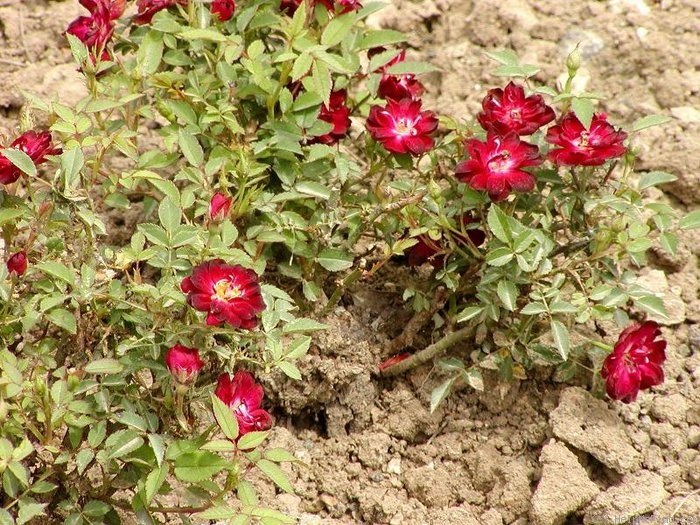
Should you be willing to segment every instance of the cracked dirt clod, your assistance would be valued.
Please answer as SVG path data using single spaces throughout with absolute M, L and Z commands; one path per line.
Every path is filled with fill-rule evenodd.
M 586 511 L 584 518 L 584 525 L 613 522 L 622 523 L 628 523 L 633 517 L 648 513 L 660 506 L 668 494 L 664 488 L 663 478 L 659 475 L 647 470 L 643 470 L 636 473 L 626 475 L 619 484 L 598 495 Z
M 592 482 L 574 454 L 562 443 L 552 440 L 543 449 L 539 459 L 542 466 L 542 475 L 532 499 L 530 516 L 534 525 L 561 525 L 567 517 L 595 497 L 599 492 L 597 485 Z
M 550 420 L 555 436 L 576 448 L 588 453 L 610 468 L 620 473 L 625 473 L 639 469 L 641 455 L 632 445 L 631 441 L 624 429 L 624 423 L 608 406 L 604 401 L 596 399 L 585 390 L 578 387 L 571 387 L 562 392 L 558 407 L 551 413 Z

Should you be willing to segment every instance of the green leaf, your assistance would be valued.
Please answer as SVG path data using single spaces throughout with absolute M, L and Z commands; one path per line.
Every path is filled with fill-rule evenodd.
M 182 153 L 191 165 L 198 168 L 203 163 L 204 153 L 201 145 L 195 136 L 183 128 L 180 128 L 178 132 L 178 140 Z
M 18 218 L 23 216 L 25 210 L 16 208 L 4 208 L 0 210 L 0 225 L 10 221 L 14 221 Z
M 237 489 L 237 493 L 238 497 L 243 504 L 253 506 L 258 504 L 258 498 L 255 489 L 251 483 L 243 480 L 239 482 Z
M 158 434 L 148 434 L 148 440 L 156 459 L 157 465 L 161 466 L 164 458 L 166 445 L 164 440 L 162 436 Z
M 27 469 L 23 464 L 18 461 L 12 461 L 6 466 L 14 475 L 20 483 L 25 488 L 29 486 L 29 475 Z
M 588 98 L 574 97 L 571 102 L 572 108 L 577 117 L 586 129 L 589 129 L 591 124 L 594 113 L 594 107 L 591 99 Z
M 552 334 L 556 348 L 564 361 L 568 359 L 570 348 L 569 332 L 564 324 L 557 320 L 551 320 L 551 326 Z
M 376 31 L 365 31 L 358 47 L 360 50 L 369 49 L 377 47 L 383 47 L 404 42 L 407 40 L 407 36 L 403 32 L 392 30 L 380 30 Z
M 146 503 L 150 504 L 162 486 L 166 479 L 168 472 L 168 464 L 164 464 L 150 472 L 145 481 L 144 486 L 146 499 Z
M 662 299 L 660 297 L 649 295 L 643 296 L 633 300 L 635 307 L 636 307 L 650 314 L 658 316 L 662 318 L 668 318 L 668 314 Z
M 509 262 L 513 259 L 514 255 L 510 249 L 506 247 L 502 247 L 491 251 L 486 254 L 485 260 L 489 265 L 498 267 L 503 266 Z
M 142 75 L 151 75 L 155 73 L 159 66 L 162 59 L 164 46 L 161 32 L 150 30 L 142 40 L 138 48 L 136 56 Z
M 220 399 L 216 395 L 212 394 L 212 404 L 215 417 L 222 431 L 227 438 L 234 440 L 238 438 L 239 434 L 239 429 L 238 422 L 231 408 Z
M 354 260 L 353 256 L 350 254 L 341 250 L 332 248 L 326 248 L 319 253 L 316 260 L 323 268 L 329 271 L 334 272 L 345 270 L 353 266 Z
M 534 302 L 528 304 L 520 310 L 520 313 L 524 315 L 536 315 L 547 312 L 547 307 L 543 304 L 538 302 Z
M 62 176 L 65 189 L 69 191 L 75 191 L 80 185 L 80 172 L 84 165 L 84 156 L 82 150 L 77 147 L 65 150 L 61 156 L 61 162 Z
M 38 262 L 35 267 L 41 271 L 57 278 L 67 283 L 72 286 L 75 286 L 75 276 L 74 271 L 63 264 L 55 261 Z
M 331 47 L 336 45 L 343 41 L 353 27 L 355 20 L 354 14 L 349 13 L 334 18 L 330 21 L 324 30 L 321 37 L 321 45 Z
M 265 451 L 263 455 L 265 458 L 275 462 L 295 462 L 299 460 L 292 454 L 288 451 L 284 449 L 278 448 L 273 448 Z
M 671 117 L 663 115 L 648 115 L 637 120 L 633 123 L 632 127 L 633 131 L 637 132 L 650 127 L 664 124 L 669 122 L 673 119 Z
M 496 205 L 492 205 L 489 210 L 487 217 L 487 222 L 490 230 L 494 236 L 502 242 L 508 244 L 512 243 L 512 233 L 507 215 L 502 211 L 500 207 Z
M 266 440 L 270 433 L 266 431 L 254 431 L 248 433 L 244 435 L 239 439 L 237 444 L 239 449 L 248 451 L 256 448 Z
M 22 502 L 20 499 L 18 515 L 17 516 L 16 525 L 23 525 L 31 520 L 36 517 L 41 515 L 45 515 L 44 510 L 47 504 L 45 503 L 41 504 L 32 502 L 28 503 Z
M 281 361 L 277 363 L 277 367 L 286 375 L 292 379 L 297 380 L 301 380 L 302 378 L 301 372 L 299 370 L 294 364 L 287 361 Z
M 387 73 L 392 75 L 415 74 L 415 75 L 433 72 L 438 70 L 438 68 L 426 62 L 410 61 L 403 61 L 393 65 L 387 69 Z
M 123 365 L 115 359 L 109 358 L 103 358 L 91 362 L 84 367 L 85 372 L 95 374 L 115 374 L 121 372 L 123 369 Z
M 518 294 L 518 290 L 515 284 L 508 280 L 500 280 L 497 286 L 497 294 L 503 305 L 507 310 L 511 311 L 515 310 Z
M 316 182 L 310 181 L 303 181 L 296 184 L 295 189 L 300 193 L 314 197 L 324 200 L 330 199 L 332 195 L 331 189 L 324 185 Z
M 679 227 L 684 230 L 695 229 L 700 228 L 700 210 L 696 210 L 689 213 L 680 219 L 679 223 Z
M 47 319 L 57 326 L 74 335 L 77 333 L 77 325 L 75 315 L 66 309 L 60 308 L 55 308 L 45 315 Z
M 452 377 L 444 381 L 438 386 L 432 390 L 430 398 L 430 409 L 431 413 L 434 412 L 450 392 L 453 384 L 456 378 Z
M 0 149 L 0 154 L 7 158 L 12 164 L 31 177 L 35 177 L 37 173 L 37 170 L 35 165 L 31 158 L 24 152 L 16 148 L 6 148 L 4 149 Z
M 311 336 L 303 336 L 294 339 L 289 345 L 286 353 L 284 358 L 293 360 L 301 357 L 307 353 L 310 347 L 311 341 Z
M 144 443 L 144 439 L 133 431 L 127 430 L 113 446 L 109 455 L 110 459 L 116 459 L 131 453 L 140 448 Z
M 94 518 L 101 517 L 107 514 L 113 508 L 105 502 L 97 500 L 90 500 L 83 508 L 83 513 L 88 516 Z
M 462 310 L 455 318 L 455 322 L 464 322 L 469 320 L 481 314 L 483 310 L 483 306 L 469 306 Z
M 293 65 L 291 75 L 292 81 L 296 81 L 305 76 L 311 68 L 313 62 L 313 58 L 308 52 L 302 52 L 296 59 Z
M 282 490 L 288 493 L 293 493 L 294 491 L 292 486 L 287 476 L 282 469 L 272 462 L 266 459 L 260 459 L 255 465 L 269 478 Z
M 639 181 L 638 186 L 638 190 L 643 190 L 657 185 L 676 181 L 678 179 L 675 175 L 668 173 L 660 171 L 650 171 L 642 174 Z
M 316 94 L 321 97 L 323 102 L 327 107 L 329 104 L 333 82 L 328 67 L 323 63 L 319 61 L 315 61 L 312 67 L 312 83 Z
M 160 222 L 166 231 L 172 232 L 179 227 L 181 220 L 181 210 L 179 205 L 172 201 L 169 197 L 166 197 L 159 203 L 158 214 Z
M 570 313 L 578 313 L 578 308 L 572 304 L 568 302 L 564 301 L 553 301 L 550 305 L 550 312 L 553 314 L 561 313 L 565 314 Z
M 501 51 L 489 52 L 485 53 L 488 57 L 502 65 L 511 66 L 519 66 L 519 59 L 517 55 L 513 50 L 509 49 L 505 49 Z
M 206 450 L 214 452 L 233 452 L 237 450 L 236 445 L 231 441 L 227 439 L 217 439 L 209 441 L 200 447 L 201 450 Z
M 182 481 L 196 483 L 210 479 L 224 468 L 231 466 L 231 462 L 212 453 L 207 451 L 196 451 L 180 455 L 175 461 L 175 468 L 174 470 L 176 477 Z
M 220 31 L 211 29 L 201 29 L 191 28 L 183 31 L 178 34 L 179 37 L 186 40 L 207 40 L 215 42 L 222 42 L 226 41 L 226 38 Z
M 463 371 L 461 375 L 463 380 L 467 383 L 470 387 L 479 392 L 484 392 L 484 384 L 483 377 L 480 371 L 471 367 L 470 369 Z
M 324 330 L 328 329 L 328 325 L 319 322 L 311 319 L 305 318 L 300 318 L 290 322 L 284 325 L 283 329 L 283 333 L 290 333 L 312 331 Z

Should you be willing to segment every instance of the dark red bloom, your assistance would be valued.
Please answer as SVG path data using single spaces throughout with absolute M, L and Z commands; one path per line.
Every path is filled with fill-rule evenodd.
M 234 0 L 213 0 L 211 7 L 211 13 L 216 15 L 220 21 L 227 21 L 232 17 L 235 10 L 235 4 Z
M 261 385 L 257 384 L 251 374 L 246 371 L 238 370 L 233 377 L 226 373 L 219 375 L 215 395 L 224 403 L 231 408 L 238 421 L 239 431 L 239 437 L 253 431 L 265 431 L 272 427 L 272 419 L 269 413 L 261 408 L 264 391 Z
M 199 350 L 195 348 L 191 348 L 180 344 L 176 344 L 167 351 L 165 357 L 166 364 L 170 372 L 180 384 L 187 384 L 193 381 L 200 370 L 203 368 L 204 364 L 199 355 Z
M 372 106 L 366 123 L 367 129 L 375 140 L 381 142 L 385 149 L 394 153 L 409 153 L 413 155 L 420 155 L 431 149 L 434 145 L 434 141 L 431 135 L 438 127 L 438 120 L 432 111 L 421 111 L 421 100 L 404 99 L 399 101 L 389 99 L 385 107 L 377 106 Z
M 209 312 L 205 321 L 210 325 L 216 325 L 227 322 L 235 328 L 252 329 L 258 324 L 257 314 L 263 311 L 265 307 L 256 273 L 239 265 L 230 265 L 219 259 L 214 259 L 201 264 L 194 268 L 191 276 L 185 278 L 181 284 L 181 290 L 187 294 L 187 303 L 196 310 Z
M 363 7 L 359 0 L 336 0 L 336 5 L 342 8 L 340 13 L 347 13 L 353 11 L 357 11 Z
M 98 13 L 106 13 L 111 20 L 115 20 L 121 17 L 125 10 L 126 4 L 126 0 L 79 0 L 79 3 L 93 14 Z
M 24 274 L 28 266 L 28 262 L 26 252 L 22 250 L 12 255 L 7 261 L 7 268 L 9 273 L 15 273 L 18 277 Z
M 409 248 L 407 254 L 409 267 L 419 266 L 428 261 L 435 268 L 443 267 L 445 255 L 443 243 L 443 239 L 435 241 L 425 234 L 417 236 L 418 243 Z M 466 229 L 466 237 L 461 234 L 451 234 L 454 240 L 459 246 L 464 246 L 470 241 L 474 246 L 478 247 L 482 245 L 486 237 L 484 232 L 479 229 Z M 464 214 L 460 220 L 463 226 L 479 221 L 469 214 Z
M 138 8 L 137 14 L 133 20 L 136 25 L 141 25 L 150 23 L 154 15 L 158 12 L 162 10 L 178 4 L 183 5 L 187 5 L 187 0 L 138 0 L 137 8 Z
M 547 156 L 549 160 L 559 165 L 569 165 L 596 166 L 604 164 L 608 159 L 619 157 L 627 151 L 622 142 L 628 137 L 625 132 L 614 128 L 607 120 L 607 116 L 602 113 L 594 115 L 589 129 L 586 129 L 574 113 L 570 112 L 562 120 L 560 124 L 550 127 L 544 140 L 558 147 L 550 151 Z
M 123 15 L 125 8 L 125 0 L 80 0 L 81 4 L 91 12 L 90 16 L 81 16 L 72 21 L 67 28 L 66 33 L 74 35 L 91 50 L 91 57 L 95 62 L 98 51 L 102 60 L 108 59 L 109 55 L 104 48 L 113 35 L 114 27 L 114 21 Z
M 328 133 L 321 136 L 315 137 L 313 141 L 329 145 L 334 144 L 348 133 L 351 123 L 350 116 L 350 110 L 346 104 L 347 95 L 345 90 L 333 91 L 330 96 L 329 105 L 322 105 L 318 118 L 323 121 L 333 125 L 333 129 Z
M 8 147 L 18 149 L 28 155 L 36 165 L 42 164 L 46 159 L 46 155 L 57 155 L 61 153 L 61 149 L 53 145 L 51 135 L 49 131 L 37 132 L 30 130 L 21 135 L 11 143 Z M 0 183 L 5 184 L 9 184 L 14 182 L 21 176 L 21 171 L 4 156 L 0 153 Z
M 220 221 L 226 218 L 232 204 L 232 198 L 226 196 L 219 192 L 216 192 L 213 196 L 210 202 L 209 213 L 211 220 L 216 221 Z
M 340 12 L 341 14 L 353 11 L 359 10 L 362 6 L 359 0 L 335 0 L 335 5 L 333 0 L 316 0 L 311 3 L 314 6 L 319 4 L 324 5 L 329 12 L 334 13 L 336 5 L 337 6 L 342 8 Z M 280 5 L 280 10 L 291 17 L 304 0 L 281 0 Z
M 419 99 L 425 88 L 420 81 L 412 74 L 393 75 L 385 74 L 380 81 L 377 94 L 380 98 L 398 100 L 405 98 L 414 99 Z
M 470 158 L 461 162 L 455 168 L 457 178 L 477 190 L 486 190 L 493 201 L 499 201 L 507 198 L 512 190 L 524 192 L 530 191 L 535 187 L 536 177 L 521 168 L 540 165 L 542 161 L 537 146 L 521 141 L 516 133 L 511 133 L 505 136 L 489 133 L 486 142 L 475 139 L 468 140 L 465 145 Z
M 514 132 L 519 135 L 530 135 L 543 126 L 555 120 L 555 114 L 553 109 L 546 105 L 542 96 L 537 94 L 526 97 L 523 87 L 510 82 L 504 89 L 498 88 L 489 90 L 482 103 L 483 110 L 477 117 L 482 126 L 485 130 L 503 134 Z
M 606 380 L 606 391 L 611 398 L 627 403 L 634 402 L 640 390 L 648 389 L 663 382 L 664 376 L 662 365 L 666 358 L 665 349 L 667 344 L 665 340 L 657 339 L 661 334 L 658 324 L 652 321 L 647 321 L 640 325 L 636 324 L 628 327 L 621 333 L 612 353 L 605 359 L 601 371 L 601 376 Z

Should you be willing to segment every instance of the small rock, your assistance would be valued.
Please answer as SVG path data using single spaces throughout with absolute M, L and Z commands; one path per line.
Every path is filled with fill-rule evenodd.
M 387 473 L 400 475 L 402 470 L 401 467 L 401 458 L 392 458 L 388 463 L 386 469 Z
M 604 39 L 594 32 L 577 28 L 570 28 L 563 36 L 559 43 L 563 56 L 566 57 L 578 46 L 578 50 L 581 56 L 585 61 L 600 53 L 604 49 L 605 45 Z
M 443 525 L 447 524 L 454 525 L 480 525 L 480 522 L 476 519 L 474 514 L 468 506 L 463 506 L 461 507 L 454 507 L 438 511 L 430 517 L 430 525 Z
M 630 439 L 625 432 L 624 424 L 616 414 L 603 401 L 596 399 L 584 389 L 577 387 L 570 387 L 562 392 L 558 407 L 550 414 L 550 422 L 555 436 L 573 446 L 590 454 L 610 468 L 622 474 L 639 469 L 641 456 L 633 447 Z
M 591 481 L 576 457 L 564 444 L 551 440 L 543 449 L 539 459 L 542 466 L 542 475 L 532 499 L 530 516 L 534 525 L 561 525 L 568 516 L 576 511 L 596 496 L 599 492 L 597 485 Z
M 503 525 L 503 520 L 501 514 L 497 510 L 493 509 L 489 509 L 481 515 L 479 521 L 481 525 Z
M 655 397 L 652 402 L 651 413 L 654 417 L 662 421 L 666 421 L 676 426 L 686 422 L 686 414 L 688 407 L 687 402 L 684 396 L 680 394 L 671 394 L 673 395 Z
M 601 523 L 629 523 L 633 517 L 651 512 L 661 505 L 668 494 L 664 488 L 662 477 L 655 473 L 645 470 L 626 475 L 619 484 L 598 495 L 586 511 L 584 518 L 584 525 L 593 525 Z
M 679 106 L 670 108 L 671 113 L 674 117 L 682 122 L 689 123 L 700 123 L 700 110 L 690 106 Z

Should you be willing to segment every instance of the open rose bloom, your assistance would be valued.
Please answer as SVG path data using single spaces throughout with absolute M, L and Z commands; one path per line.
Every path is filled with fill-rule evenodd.
M 667 344 L 665 340 L 658 339 L 661 334 L 658 324 L 652 321 L 648 321 L 640 325 L 633 325 L 627 328 L 621 333 L 612 353 L 605 359 L 601 371 L 601 375 L 605 380 L 607 393 L 613 399 L 629 403 L 635 401 L 639 391 L 648 389 L 663 382 L 664 376 L 662 365 L 666 358 L 665 349 Z
M 523 87 L 511 82 L 503 89 L 499 88 L 491 89 L 482 102 L 482 111 L 477 117 L 480 123 L 485 130 L 503 134 L 513 132 L 519 135 L 530 135 L 543 126 L 555 120 L 555 114 L 553 109 L 546 105 L 541 95 L 525 96 L 525 92 Z
M 51 133 L 47 131 L 41 132 L 27 131 L 14 140 L 8 147 L 17 149 L 23 152 L 31 158 L 35 165 L 39 165 L 45 162 L 48 155 L 58 155 L 62 152 L 61 148 L 55 147 L 52 142 Z M 4 156 L 0 153 L 0 183 L 5 184 L 10 184 L 18 180 L 22 172 Z
M 254 377 L 247 371 L 238 370 L 232 378 L 227 372 L 219 376 L 215 393 L 218 398 L 230 407 L 238 421 L 240 437 L 250 432 L 268 430 L 272 425 L 272 419 L 269 413 L 261 408 L 264 392 L 262 386 L 256 383 Z
M 191 276 L 185 278 L 181 284 L 181 289 L 187 296 L 187 303 L 197 310 L 208 312 L 206 322 L 210 325 L 218 325 L 224 322 L 230 324 L 233 328 L 252 329 L 256 327 L 258 323 L 257 315 L 264 310 L 265 306 L 262 296 L 256 272 L 238 265 L 230 265 L 219 259 L 214 259 L 201 264 L 194 268 Z
M 134 23 L 141 25 L 150 23 L 155 14 L 160 11 L 179 4 L 183 6 L 187 5 L 187 0 L 138 0 L 137 7 L 138 10 L 137 15 L 134 19 Z
M 213 0 L 211 6 L 211 13 L 217 17 L 221 22 L 228 21 L 232 17 L 235 10 L 235 4 L 234 0 Z
M 625 132 L 616 129 L 608 122 L 605 114 L 595 114 L 589 127 L 587 130 L 574 113 L 568 113 L 562 120 L 560 124 L 553 126 L 547 132 L 546 141 L 557 146 L 548 153 L 548 159 L 558 165 L 581 166 L 598 166 L 604 164 L 607 160 L 621 156 L 627 151 L 623 143 L 627 136 Z
M 377 106 L 372 106 L 366 123 L 367 129 L 373 138 L 382 144 L 387 151 L 394 153 L 408 153 L 415 156 L 423 154 L 433 148 L 434 142 L 432 135 L 438 126 L 437 117 L 431 111 L 421 111 L 421 101 L 405 98 L 399 101 L 388 99 L 385 107 Z

